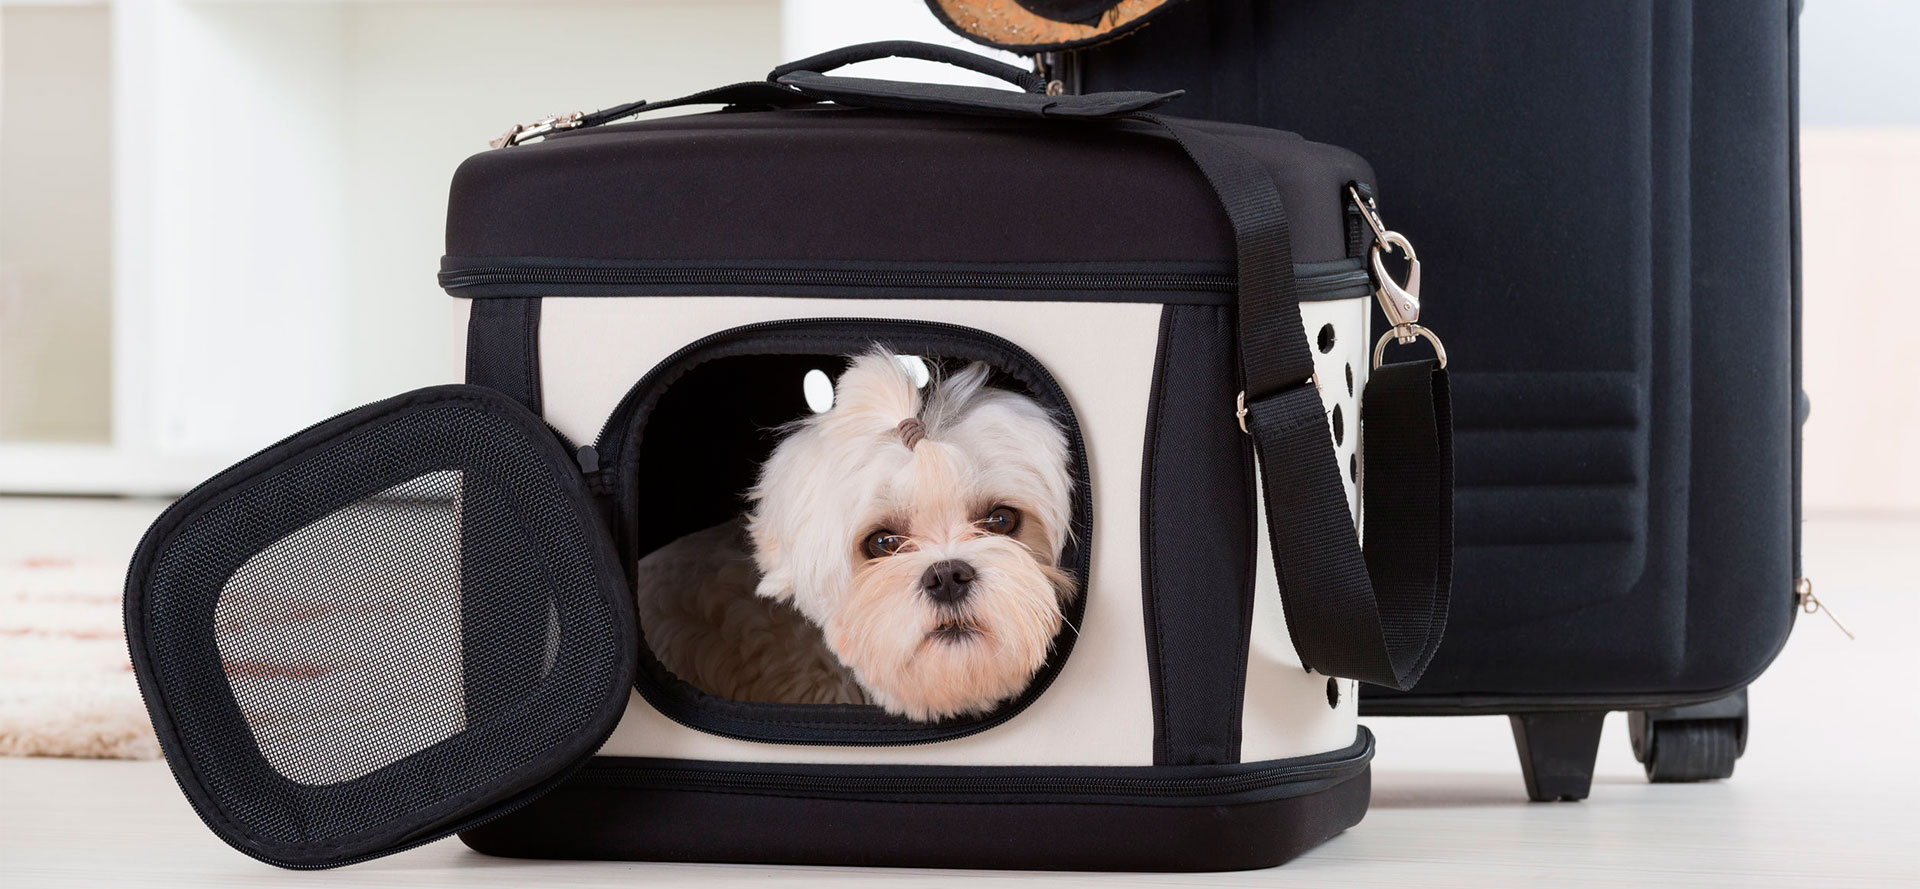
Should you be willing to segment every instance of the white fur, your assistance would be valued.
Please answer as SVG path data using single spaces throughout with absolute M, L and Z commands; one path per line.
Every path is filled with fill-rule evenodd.
M 851 696 L 843 680 L 850 673 L 860 695 L 894 713 L 924 722 L 984 711 L 1022 691 L 1048 656 L 1076 584 L 1056 565 L 1070 533 L 1072 486 L 1065 435 L 1043 407 L 1024 395 L 987 386 L 990 370 L 979 363 L 931 383 L 925 396 L 887 349 L 858 356 L 836 382 L 833 409 L 794 423 L 763 467 L 746 523 L 758 577 L 759 607 L 741 602 L 747 572 L 737 563 L 701 573 L 710 582 L 674 582 L 670 607 L 648 606 L 648 585 L 641 594 L 649 644 L 667 667 L 710 693 L 729 695 L 721 687 L 776 693 L 780 700 L 843 700 Z M 921 580 L 930 565 L 947 560 L 965 561 L 977 574 L 968 597 L 942 605 L 927 594 Z M 910 541 L 896 554 L 870 559 L 863 547 L 868 535 L 884 526 Z M 1020 526 L 1012 535 L 989 534 L 979 524 L 988 512 L 1003 505 L 1020 511 Z M 820 650 L 775 652 L 774 637 L 796 645 L 823 645 L 844 672 L 823 668 Z M 900 423 L 912 417 L 925 424 L 926 437 L 911 447 L 901 438 Z M 678 542 L 641 562 L 643 575 L 659 572 L 647 563 L 666 560 Z M 788 606 L 804 616 L 809 635 L 782 618 Z

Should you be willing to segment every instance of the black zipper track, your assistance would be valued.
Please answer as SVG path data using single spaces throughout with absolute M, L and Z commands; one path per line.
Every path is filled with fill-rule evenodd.
M 487 284 L 583 284 L 648 286 L 655 285 L 773 285 L 971 289 L 1158 290 L 1231 292 L 1235 286 L 1232 274 L 1158 273 L 971 271 L 785 268 L 781 269 L 632 267 L 620 268 L 569 266 L 516 267 L 494 266 L 440 272 L 441 287 L 450 289 Z
M 441 271 L 439 284 L 449 291 L 485 285 L 604 286 L 788 286 L 954 290 L 1191 292 L 1232 293 L 1238 289 L 1235 275 L 1223 273 L 1162 272 L 777 268 L 701 268 L 670 266 L 603 267 L 568 265 L 538 266 L 491 265 Z M 1350 269 L 1299 277 L 1296 291 L 1302 299 L 1351 288 L 1371 289 L 1370 276 L 1358 262 Z
M 661 375 L 695 353 L 719 343 L 751 337 L 784 329 L 829 324 L 854 326 L 923 328 L 945 338 L 966 341 L 999 350 L 1031 369 L 1037 369 L 1043 395 L 1056 405 L 1071 405 L 1062 387 L 1033 355 L 1005 338 L 971 327 L 923 320 L 849 317 L 772 320 L 747 324 L 711 334 L 689 343 L 657 363 L 630 388 L 606 419 L 591 448 L 598 470 L 589 474 L 589 486 L 609 481 L 598 477 L 616 471 L 621 462 L 625 431 L 638 404 L 657 385 Z M 648 682 L 635 681 L 636 690 L 655 710 L 672 721 L 704 733 L 746 741 L 817 746 L 910 746 L 944 742 L 987 731 L 1018 715 L 1049 687 L 1057 672 L 1040 676 L 1022 695 L 989 716 L 927 738 L 885 739 L 783 740 L 758 734 L 732 732 L 686 720 L 677 712 L 684 703 L 668 696 Z M 1074 569 L 1084 586 L 1090 570 L 1093 507 L 1091 485 L 1083 477 L 1076 486 L 1077 514 L 1085 517 L 1084 537 Z M 1077 419 L 1068 414 L 1066 425 L 1070 452 L 1081 456 L 1087 453 Z M 1077 626 L 1085 614 L 1069 615 Z M 1084 589 L 1079 601 L 1082 610 L 1087 599 Z

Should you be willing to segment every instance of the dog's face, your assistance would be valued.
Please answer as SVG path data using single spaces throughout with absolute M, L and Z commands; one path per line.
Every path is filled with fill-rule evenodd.
M 788 601 L 823 629 L 828 644 L 875 701 L 889 711 L 923 722 L 983 711 L 1021 692 L 1047 658 L 1076 584 L 1057 564 L 1068 537 L 1072 486 L 1065 435 L 1039 404 L 1020 394 L 984 386 L 989 371 L 981 363 L 929 384 L 925 398 L 900 363 L 882 349 L 858 357 L 836 383 L 833 408 L 800 422 L 772 453 L 751 496 L 750 533 L 762 579 L 759 594 Z

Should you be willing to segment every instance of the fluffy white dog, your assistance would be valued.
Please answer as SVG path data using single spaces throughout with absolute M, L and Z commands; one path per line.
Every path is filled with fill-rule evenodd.
M 879 348 L 857 357 L 836 382 L 832 409 L 794 423 L 762 468 L 746 517 L 678 539 L 641 560 L 639 607 L 646 642 L 669 670 L 706 692 L 735 700 L 878 704 L 890 712 L 923 722 L 982 712 L 1021 692 L 1047 658 L 1077 584 L 1057 565 L 1070 533 L 1072 486 L 1065 435 L 1043 407 L 1022 394 L 987 386 L 989 368 L 978 363 L 928 385 L 925 395 L 890 351 Z

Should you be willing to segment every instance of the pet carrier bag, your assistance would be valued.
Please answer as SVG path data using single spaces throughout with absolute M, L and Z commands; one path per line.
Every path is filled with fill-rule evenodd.
M 777 68 L 769 80 L 522 126 L 455 174 L 441 284 L 471 304 L 467 383 L 420 390 L 345 413 L 268 448 L 189 493 L 157 520 L 133 559 L 125 608 L 134 665 L 168 761 L 194 807 L 223 841 L 281 867 L 335 867 L 459 833 L 475 850 L 511 856 L 970 867 L 1175 870 L 1275 865 L 1356 823 L 1366 809 L 1372 737 L 1356 724 L 1356 681 L 1410 686 L 1438 646 L 1448 599 L 1451 478 L 1444 356 L 1380 365 L 1382 354 L 1423 338 L 1414 290 L 1385 267 L 1412 254 L 1403 236 L 1377 229 L 1370 168 L 1351 152 L 1270 130 L 1151 115 L 1176 93 L 1051 96 L 1031 73 L 975 56 L 920 44 L 869 44 Z M 704 694 L 662 668 L 635 625 L 635 563 L 663 543 L 736 514 L 779 425 L 808 411 L 802 380 L 878 343 L 937 365 L 986 362 L 996 383 L 1042 403 L 1065 429 L 1075 487 L 1071 539 L 1061 563 L 1079 589 L 1049 657 L 1023 693 L 978 716 L 917 723 L 870 705 L 745 703 Z M 1013 81 L 1021 91 L 876 81 L 823 73 L 886 54 L 959 64 Z M 1376 288 L 1401 326 L 1373 344 L 1366 315 Z M 651 110 L 703 102 L 724 111 L 620 123 Z
M 1444 258 L 1448 279 L 1474 285 L 1443 300 L 1454 323 L 1449 342 L 1475 357 L 1454 374 L 1460 429 L 1458 590 L 1447 645 L 1414 693 L 1366 688 L 1363 712 L 1402 715 L 1509 714 L 1529 794 L 1539 800 L 1586 797 L 1606 712 L 1628 710 L 1634 752 L 1654 782 L 1728 778 L 1747 741 L 1747 687 L 1783 648 L 1797 613 L 1819 609 L 1799 563 L 1799 434 L 1808 410 L 1801 383 L 1796 117 L 1798 0 L 1514 3 L 1501 0 L 1187 0 L 1166 5 L 1148 26 L 1109 44 L 1095 31 L 1066 35 L 1087 48 L 1058 56 L 1061 79 L 1094 91 L 1168 82 L 1192 86 L 1180 110 L 1196 117 L 1332 134 L 1382 167 L 1398 223 L 1420 233 L 1423 255 Z M 1012 48 L 1008 38 L 964 14 L 997 0 L 928 0 L 934 10 L 981 41 Z M 1135 7 L 1103 0 L 1081 5 L 1080 16 Z M 1301 82 L 1341 83 L 1343 90 L 1290 89 Z

